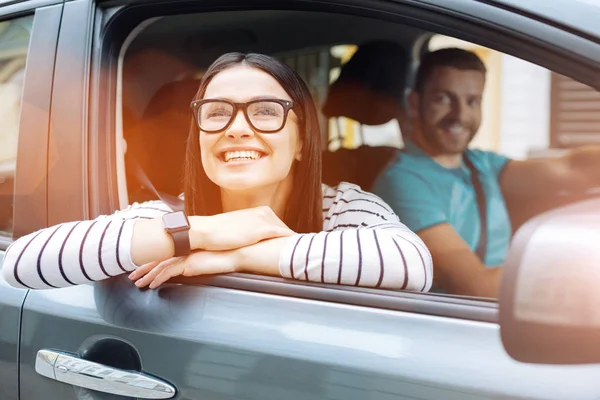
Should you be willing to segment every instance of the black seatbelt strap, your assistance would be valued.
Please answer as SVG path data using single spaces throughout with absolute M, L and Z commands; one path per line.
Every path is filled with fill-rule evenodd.
M 130 166 L 133 170 L 134 174 L 138 180 L 145 188 L 149 189 L 156 194 L 157 197 L 166 204 L 174 211 L 184 211 L 184 201 L 180 198 L 167 193 L 161 192 L 156 189 L 140 166 L 135 160 L 131 159 L 129 163 Z
M 477 206 L 480 218 L 480 236 L 478 245 L 476 251 L 476 253 L 483 264 L 485 261 L 487 242 L 487 212 L 486 199 L 481 182 L 478 175 L 478 172 L 470 160 L 466 156 L 463 156 L 465 164 L 468 168 L 470 170 L 471 180 L 476 196 Z

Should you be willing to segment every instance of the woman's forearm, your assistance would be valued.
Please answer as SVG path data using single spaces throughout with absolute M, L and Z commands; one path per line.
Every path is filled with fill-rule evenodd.
M 131 264 L 129 240 L 132 235 L 134 221 L 112 220 L 105 217 L 96 220 L 65 223 L 50 227 L 24 236 L 11 244 L 6 253 L 2 265 L 2 273 L 9 284 L 16 287 L 43 289 L 68 286 L 101 280 L 133 270 L 135 266 Z
M 428 250 L 418 236 L 406 228 L 391 223 L 388 228 L 378 229 L 354 229 L 298 235 L 292 236 L 288 241 L 279 244 L 279 275 L 287 278 L 324 283 L 333 283 L 356 286 L 419 291 L 428 291 L 431 286 L 433 273 L 431 257 Z M 275 252 L 256 253 L 256 257 L 268 257 L 270 267 L 274 262 Z
M 166 259 L 173 256 L 174 252 L 174 245 L 171 237 L 165 230 L 160 218 L 145 220 L 136 220 L 134 227 L 131 242 L 131 259 L 133 263 L 139 266 L 153 261 Z
M 138 266 L 155 261 L 164 260 L 174 255 L 174 245 L 172 237 L 165 231 L 161 218 L 153 218 L 155 219 L 136 220 L 131 241 L 131 259 L 134 264 Z M 201 229 L 205 224 L 204 217 L 192 216 L 188 218 L 190 225 L 189 237 L 191 250 L 202 249 L 202 238 L 207 234 Z
M 254 273 L 263 275 L 276 276 L 281 276 L 279 265 L 280 256 L 284 248 L 290 239 L 290 237 L 282 237 L 262 241 L 253 245 L 241 248 L 237 250 L 236 271 L 241 272 Z

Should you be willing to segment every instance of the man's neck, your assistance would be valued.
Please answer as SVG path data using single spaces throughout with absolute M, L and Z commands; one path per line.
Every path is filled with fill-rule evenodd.
M 441 165 L 447 168 L 457 168 L 461 166 L 462 162 L 462 154 L 440 154 L 436 156 L 432 156 L 432 159 Z
M 420 133 L 416 129 L 413 133 L 412 138 L 413 143 L 440 165 L 447 168 L 457 168 L 461 166 L 462 160 L 462 153 L 443 153 L 437 150 L 430 146 Z

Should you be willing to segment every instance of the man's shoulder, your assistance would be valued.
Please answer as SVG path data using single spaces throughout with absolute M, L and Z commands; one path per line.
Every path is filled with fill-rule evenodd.
M 507 163 L 510 159 L 506 156 L 502 155 L 497 152 L 479 149 L 467 149 L 465 153 L 466 157 L 472 162 L 478 170 L 483 171 L 489 171 L 497 175 Z
M 469 148 L 465 150 L 465 153 L 467 157 L 471 157 L 477 159 L 486 159 L 493 158 L 501 156 L 500 154 L 494 151 L 482 149 L 473 148 Z
M 431 158 L 420 154 L 415 154 L 409 151 L 401 150 L 397 152 L 396 157 L 388 164 L 388 168 L 408 169 L 415 165 L 421 165 L 425 166 L 430 164 Z
M 434 181 L 436 176 L 439 172 L 432 159 L 407 152 L 400 152 L 396 158 L 385 167 L 378 176 L 375 182 L 373 191 L 377 193 L 376 187 L 391 185 L 398 185 L 407 186 L 429 184 Z

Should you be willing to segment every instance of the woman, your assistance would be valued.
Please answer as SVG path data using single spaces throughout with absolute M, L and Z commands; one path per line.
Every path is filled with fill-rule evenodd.
M 136 286 L 155 288 L 172 277 L 237 272 L 255 273 L 318 282 L 421 291 L 429 290 L 432 280 L 432 262 L 429 252 L 418 236 L 405 227 L 382 200 L 352 184 L 342 183 L 334 188 L 321 185 L 321 139 L 314 102 L 306 85 L 290 67 L 266 55 L 229 53 L 216 60 L 203 77 L 192 107 L 194 117 L 188 140 L 184 178 L 185 215 L 158 201 L 135 204 L 110 216 L 102 216 L 94 220 L 66 223 L 38 231 L 17 240 L 7 250 L 3 265 L 3 276 L 12 286 L 42 289 L 86 283 L 129 272 Z

